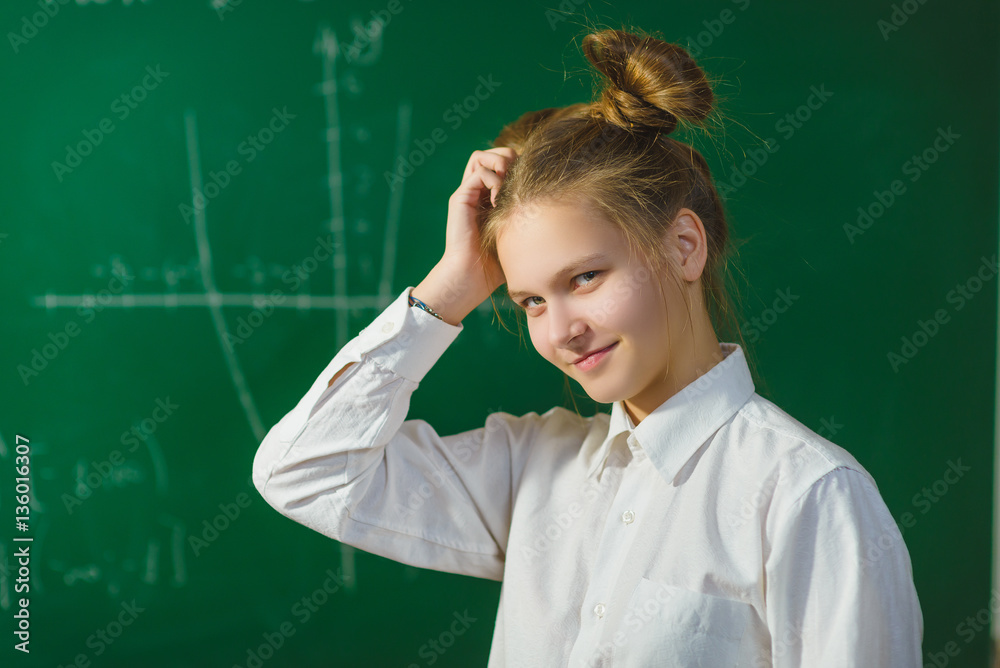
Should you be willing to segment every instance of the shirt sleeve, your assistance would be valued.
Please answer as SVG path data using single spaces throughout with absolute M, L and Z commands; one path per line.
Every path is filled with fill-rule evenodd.
M 872 480 L 862 472 L 846 467 L 833 470 L 814 482 L 778 520 L 766 569 L 767 624 L 770 630 L 772 659 L 774 668 L 877 666 L 885 668 L 920 668 L 923 620 L 913 579 L 910 558 L 901 534 Z
M 510 524 L 512 490 L 520 456 L 538 428 L 541 417 L 534 412 L 518 417 L 503 413 L 489 414 L 484 427 L 449 436 L 440 436 L 423 420 L 405 420 L 411 395 L 423 377 L 462 330 L 408 304 L 409 286 L 374 321 L 338 352 L 294 408 L 269 430 L 254 457 L 252 478 L 260 494 L 280 513 L 329 537 L 386 558 L 421 567 L 497 580 L 501 579 Z M 352 361 L 352 365 L 328 388 L 330 378 Z

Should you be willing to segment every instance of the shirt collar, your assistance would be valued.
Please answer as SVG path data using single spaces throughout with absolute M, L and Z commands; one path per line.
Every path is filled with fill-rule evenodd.
M 755 388 L 744 352 L 738 344 L 721 342 L 720 347 L 725 357 L 707 372 L 675 394 L 648 415 L 637 427 L 633 426 L 621 400 L 615 402 L 612 409 L 606 438 L 592 453 L 587 477 L 600 477 L 615 440 L 621 434 L 626 434 L 623 438 L 634 437 L 635 444 L 643 450 L 666 481 L 671 482 L 690 457 L 751 398 Z

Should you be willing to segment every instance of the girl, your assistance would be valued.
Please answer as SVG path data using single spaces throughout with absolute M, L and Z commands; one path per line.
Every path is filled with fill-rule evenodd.
M 424 280 L 408 288 L 330 362 L 295 408 L 269 431 L 255 458 L 252 477 L 259 492 L 282 514 L 337 540 L 405 564 L 503 581 L 489 666 L 919 667 L 923 624 L 907 549 L 872 477 L 848 452 L 806 428 L 756 391 L 742 346 L 718 340 L 713 323 L 732 317 L 719 275 L 728 238 L 723 208 L 704 159 L 696 150 L 667 136 L 682 122 L 703 122 L 714 106 L 706 76 L 683 49 L 653 38 L 606 29 L 583 39 L 586 56 L 607 81 L 597 102 L 529 113 L 503 129 L 491 150 L 474 151 L 448 207 L 445 254 Z M 612 411 L 585 418 L 561 407 L 517 416 L 498 411 L 473 431 L 443 437 L 423 420 L 405 420 L 411 392 L 462 329 L 462 319 L 503 284 L 525 316 L 534 349 Z

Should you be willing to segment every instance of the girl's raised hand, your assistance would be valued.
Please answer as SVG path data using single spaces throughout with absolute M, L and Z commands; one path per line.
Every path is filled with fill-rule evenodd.
M 442 262 L 459 270 L 467 271 L 466 280 L 473 281 L 477 289 L 476 294 L 481 296 L 479 303 L 488 298 L 491 293 L 505 281 L 502 271 L 494 260 L 487 259 L 485 282 L 480 260 L 479 208 L 486 197 L 493 205 L 497 193 L 509 168 L 518 156 L 513 149 L 505 147 L 474 151 L 471 155 L 458 188 L 451 196 L 449 201 L 446 236 L 446 246 Z

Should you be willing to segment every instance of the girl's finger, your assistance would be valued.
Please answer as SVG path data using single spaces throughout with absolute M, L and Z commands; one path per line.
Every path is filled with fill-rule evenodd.
M 492 170 L 496 173 L 501 175 L 505 174 L 510 163 L 516 158 L 516 154 L 512 149 L 504 147 L 482 151 L 474 151 L 470 158 L 465 171 L 465 175 L 468 176 L 480 165 Z
M 503 177 L 499 175 L 489 168 L 479 164 L 464 180 L 462 185 L 470 188 L 477 189 L 487 188 L 488 189 L 498 188 L 503 182 Z

